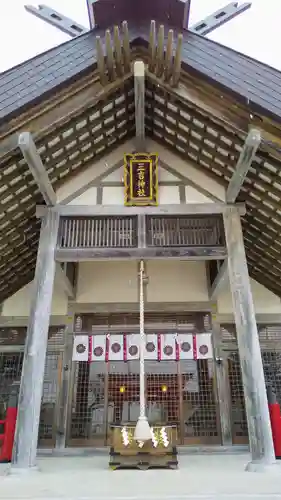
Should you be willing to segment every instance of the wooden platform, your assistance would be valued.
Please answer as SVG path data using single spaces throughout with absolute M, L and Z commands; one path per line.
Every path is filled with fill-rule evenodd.
M 177 431 L 176 427 L 170 426 L 156 426 L 152 428 L 153 432 L 154 438 L 146 442 L 140 447 L 138 443 L 134 440 L 134 434 L 135 426 L 129 425 L 130 426 L 112 426 L 112 445 L 110 449 L 110 456 L 109 465 L 112 470 L 127 468 L 137 468 L 141 470 L 146 470 L 150 468 L 162 468 L 177 469 L 178 465 L 177 453 L 177 449 L 175 445 L 177 437 Z

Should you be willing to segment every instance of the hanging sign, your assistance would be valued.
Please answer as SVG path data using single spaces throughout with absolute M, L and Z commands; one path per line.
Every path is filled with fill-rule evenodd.
M 158 206 L 158 154 L 134 153 L 136 154 L 126 154 L 124 158 L 124 174 L 125 196 L 125 206 Z

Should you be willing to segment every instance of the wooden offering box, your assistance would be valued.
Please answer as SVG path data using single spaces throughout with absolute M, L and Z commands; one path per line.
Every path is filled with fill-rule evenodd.
M 177 430 L 176 426 L 156 426 L 152 427 L 153 439 L 147 441 L 141 446 L 134 439 L 135 426 L 134 425 L 112 426 L 111 443 L 109 466 L 114 470 L 118 468 L 131 468 L 133 467 L 145 470 L 151 467 L 161 467 L 174 469 L 178 468 L 177 449 L 175 445 L 177 441 Z

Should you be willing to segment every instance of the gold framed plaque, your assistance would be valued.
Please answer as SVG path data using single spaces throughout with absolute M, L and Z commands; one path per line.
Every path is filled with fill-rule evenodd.
M 124 177 L 125 195 L 124 200 L 125 206 L 158 206 L 158 154 L 138 153 L 133 154 L 125 154 L 124 159 Z

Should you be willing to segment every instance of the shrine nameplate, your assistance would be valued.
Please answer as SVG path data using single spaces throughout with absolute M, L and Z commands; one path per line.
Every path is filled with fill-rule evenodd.
M 126 154 L 124 157 L 124 174 L 125 196 L 125 206 L 158 206 L 158 154 L 134 153 L 136 154 Z

